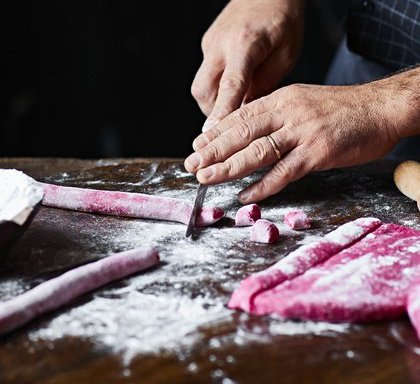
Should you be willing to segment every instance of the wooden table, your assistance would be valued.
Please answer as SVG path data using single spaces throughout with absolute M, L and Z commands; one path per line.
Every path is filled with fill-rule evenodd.
M 243 383 L 271 382 L 292 383 L 420 383 L 420 346 L 407 319 L 391 322 L 351 326 L 285 322 L 269 317 L 257 317 L 227 310 L 223 306 L 240 280 L 251 273 L 265 268 L 301 244 L 334 228 L 338 225 L 361 216 L 376 216 L 387 222 L 398 222 L 420 228 L 420 216 L 415 204 L 400 194 L 392 183 L 393 162 L 378 162 L 366 166 L 311 175 L 293 184 L 276 196 L 262 203 L 263 215 L 280 223 L 284 212 L 291 207 L 303 207 L 314 219 L 314 228 L 304 233 L 286 231 L 276 246 L 256 245 L 247 241 L 247 229 L 234 229 L 232 219 L 238 206 L 234 196 L 252 177 L 235 183 L 210 188 L 206 204 L 220 204 L 227 212 L 227 217 L 214 227 L 205 229 L 196 243 L 184 241 L 184 225 L 94 215 L 41 207 L 28 230 L 6 255 L 1 255 L 0 274 L 0 299 L 4 300 L 72 267 L 133 246 L 152 243 L 159 248 L 163 263 L 153 270 L 110 285 L 84 297 L 66 308 L 47 315 L 0 340 L 0 383 L 184 383 L 188 382 Z M 0 159 L 0 168 L 19 168 L 36 179 L 66 185 L 161 194 L 193 199 L 196 186 L 194 178 L 184 172 L 181 161 L 165 159 L 126 159 L 101 161 L 66 159 Z

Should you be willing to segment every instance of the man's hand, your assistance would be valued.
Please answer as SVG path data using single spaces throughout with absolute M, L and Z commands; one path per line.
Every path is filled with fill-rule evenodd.
M 291 68 L 295 61 L 300 48 L 303 32 L 303 16 L 304 0 L 232 0 L 217 18 L 202 39 L 203 61 L 195 77 L 191 91 L 202 111 L 208 118 L 204 127 L 203 131 L 213 126 L 219 121 L 238 108 L 243 104 L 268 94 L 277 88 L 279 82 Z
M 365 84 L 352 86 L 332 86 L 294 85 L 282 88 L 269 95 L 244 106 L 228 116 L 213 128 L 197 137 L 193 144 L 196 152 L 186 159 L 185 166 L 188 171 L 196 173 L 199 181 L 205 184 L 213 184 L 241 178 L 264 166 L 275 166 L 257 182 L 240 193 L 239 198 L 242 203 L 256 202 L 278 192 L 291 182 L 314 170 L 322 170 L 359 164 L 378 159 L 391 150 L 401 137 L 420 134 L 420 100 L 418 90 L 420 82 L 420 67 L 385 79 Z M 282 154 L 279 160 L 278 151 Z

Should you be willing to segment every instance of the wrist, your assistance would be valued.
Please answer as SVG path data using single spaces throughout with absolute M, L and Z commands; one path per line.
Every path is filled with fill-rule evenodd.
M 420 134 L 420 95 L 419 91 L 420 83 L 420 66 L 371 83 L 376 86 L 381 97 L 379 98 L 382 110 L 387 121 L 393 128 L 399 139 Z

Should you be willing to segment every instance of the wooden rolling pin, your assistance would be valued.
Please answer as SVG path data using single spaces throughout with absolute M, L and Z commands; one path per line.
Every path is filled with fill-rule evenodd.
M 397 166 L 394 172 L 394 180 L 396 185 L 401 192 L 408 197 L 416 201 L 420 211 L 420 163 L 415 161 L 405 161 Z

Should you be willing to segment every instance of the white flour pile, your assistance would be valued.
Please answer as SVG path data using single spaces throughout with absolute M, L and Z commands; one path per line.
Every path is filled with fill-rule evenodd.
M 0 169 L 0 222 L 5 221 L 12 221 L 19 225 L 23 225 L 37 203 L 41 202 L 43 195 L 43 189 L 37 182 L 22 172 L 12 169 Z

